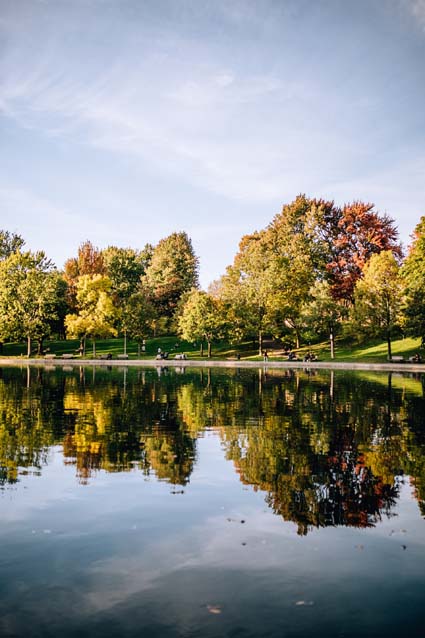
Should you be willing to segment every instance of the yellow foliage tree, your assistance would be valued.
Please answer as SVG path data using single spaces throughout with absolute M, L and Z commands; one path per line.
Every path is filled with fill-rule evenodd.
M 111 282 L 109 278 L 103 275 L 97 274 L 93 275 L 83 275 L 77 279 L 77 302 L 78 314 L 68 314 L 65 320 L 65 324 L 68 336 L 80 338 L 85 352 L 85 344 L 87 337 L 91 338 L 93 342 L 93 358 L 96 354 L 95 345 L 96 338 L 106 338 L 117 335 L 117 331 L 114 325 L 117 312 L 115 308 L 110 294 L 111 290 Z

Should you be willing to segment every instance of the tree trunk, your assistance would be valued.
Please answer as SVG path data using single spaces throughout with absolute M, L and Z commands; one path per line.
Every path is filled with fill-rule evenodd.
M 128 354 L 127 353 L 127 333 L 125 329 L 124 331 L 124 355 Z
M 388 355 L 388 359 L 390 362 L 392 358 L 391 343 L 391 331 L 389 330 L 387 330 L 387 345 Z
M 138 358 L 139 360 L 141 355 L 140 352 L 140 342 L 138 342 Z
M 211 358 L 211 342 L 209 341 L 207 342 L 208 346 L 208 358 Z
M 300 337 L 298 331 L 296 331 L 296 349 L 299 349 L 300 347 Z
M 28 335 L 27 338 L 27 357 L 30 358 L 31 354 L 31 336 Z
M 391 346 L 391 312 L 390 307 L 388 301 L 387 303 L 386 319 L 387 327 L 387 343 L 388 355 L 388 359 L 390 362 L 392 357 Z
M 204 355 L 204 346 L 203 341 L 201 341 L 200 356 L 203 357 Z
M 331 326 L 330 331 L 330 345 L 331 355 L 331 359 L 334 359 L 334 336 L 333 329 Z
M 82 344 L 83 342 L 83 356 L 87 355 L 86 354 L 86 336 L 84 336 L 83 339 Z
M 44 338 L 42 337 L 37 340 L 37 353 L 40 357 L 43 353 L 43 342 Z
M 262 331 L 263 330 L 259 329 L 258 334 L 259 352 L 260 357 L 261 356 L 263 352 L 263 338 Z

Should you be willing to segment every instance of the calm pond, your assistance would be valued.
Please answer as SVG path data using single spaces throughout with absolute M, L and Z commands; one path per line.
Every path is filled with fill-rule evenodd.
M 244 637 L 377 637 L 424 636 L 423 615 L 425 600 L 425 377 L 321 371 L 188 369 L 23 368 L 0 369 L 0 634 L 2 638 L 21 637 Z

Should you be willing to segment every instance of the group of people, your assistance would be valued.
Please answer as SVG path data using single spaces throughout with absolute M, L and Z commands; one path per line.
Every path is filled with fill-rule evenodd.
M 308 361 L 312 362 L 317 360 L 317 358 L 315 354 L 311 352 L 308 352 L 304 357 L 303 361 L 308 362 Z M 289 350 L 286 352 L 288 361 L 297 361 L 298 359 L 297 355 L 293 351 Z M 267 350 L 263 351 L 263 358 L 264 362 L 269 360 L 269 356 Z

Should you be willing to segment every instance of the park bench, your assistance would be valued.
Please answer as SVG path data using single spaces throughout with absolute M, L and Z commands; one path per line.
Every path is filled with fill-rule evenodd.
M 110 360 L 112 359 L 112 355 L 111 353 L 107 353 L 105 354 L 101 354 L 99 357 L 100 360 Z
M 127 360 L 129 358 L 128 354 L 118 354 L 117 357 L 117 359 L 123 360 Z
M 62 356 L 63 359 L 72 359 L 74 358 L 74 354 L 70 353 L 64 353 Z
M 184 353 L 180 354 L 176 354 L 174 358 L 176 360 L 186 360 L 187 358 L 186 354 Z
M 389 358 L 389 361 L 394 362 L 400 363 L 405 361 L 403 356 L 391 356 L 393 357 Z
M 56 358 L 56 354 L 52 354 L 54 353 L 50 354 L 46 354 L 44 355 L 44 359 L 54 359 Z

